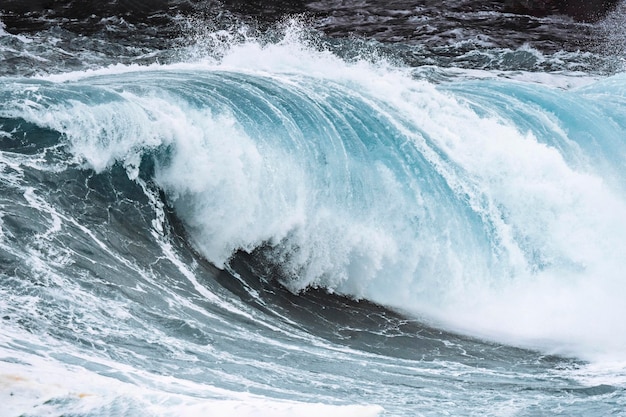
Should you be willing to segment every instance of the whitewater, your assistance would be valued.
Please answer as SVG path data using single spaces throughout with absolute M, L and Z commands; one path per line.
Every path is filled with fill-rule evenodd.
M 626 75 L 575 71 L 537 72 L 403 65 L 382 52 L 346 57 L 312 39 L 304 23 L 296 20 L 283 24 L 279 38 L 265 39 L 237 32 L 212 31 L 165 63 L 108 63 L 83 69 L 28 75 L 6 74 L 0 80 L 0 394 L 4 415 L 178 415 L 257 416 L 570 415 L 621 415 L 626 408 L 626 278 L 626 172 Z M 517 54 L 540 54 L 525 46 Z M 21 40 L 3 31 L 0 37 Z

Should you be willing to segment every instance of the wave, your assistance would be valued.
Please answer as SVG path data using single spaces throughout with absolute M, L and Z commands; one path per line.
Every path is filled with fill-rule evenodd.
M 626 179 L 623 174 L 626 79 L 621 73 L 573 90 L 501 79 L 471 80 L 460 78 L 438 84 L 411 76 L 410 71 L 383 62 L 345 61 L 328 52 L 316 51 L 288 37 L 280 43 L 263 45 L 250 41 L 231 47 L 217 60 L 184 64 L 115 67 L 29 79 L 5 78 L 0 91 L 0 116 L 4 130 L 23 122 L 58 133 L 72 161 L 100 173 L 122 164 L 131 180 L 155 182 L 184 225 L 190 243 L 214 265 L 225 269 L 239 251 L 250 253 L 269 279 L 277 279 L 294 294 L 314 287 L 359 299 L 367 299 L 446 327 L 479 336 L 588 359 L 620 358 L 626 344 L 626 328 L 622 321 L 626 284 L 622 277 L 626 247 Z

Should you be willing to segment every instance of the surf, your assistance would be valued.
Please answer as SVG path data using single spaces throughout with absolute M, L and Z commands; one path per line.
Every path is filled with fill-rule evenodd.
M 259 267 L 295 294 L 314 288 L 378 303 L 448 329 L 526 347 L 589 359 L 623 359 L 626 329 L 616 318 L 625 314 L 622 300 L 626 290 L 623 278 L 625 184 L 619 156 L 624 154 L 624 76 L 619 74 L 571 89 L 502 78 L 453 77 L 451 81 L 434 82 L 383 59 L 343 59 L 288 32 L 279 43 L 266 43 L 251 39 L 227 46 L 217 55 L 175 64 L 126 65 L 25 79 L 14 78 L 2 84 L 0 116 L 56 131 L 75 163 L 99 173 L 121 164 L 130 179 L 155 182 L 184 225 L 193 246 L 215 266 L 227 269 L 238 251 L 252 254 Z

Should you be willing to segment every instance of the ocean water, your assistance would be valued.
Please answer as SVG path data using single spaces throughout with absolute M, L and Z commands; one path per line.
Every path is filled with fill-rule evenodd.
M 589 416 L 626 415 L 626 143 L 625 6 L 620 5 L 597 23 L 583 23 L 562 15 L 536 17 L 508 12 L 497 2 L 263 2 L 116 2 L 106 7 L 89 3 L 46 9 L 9 2 L 0 16 L 0 416 L 529 416 L 544 415 Z

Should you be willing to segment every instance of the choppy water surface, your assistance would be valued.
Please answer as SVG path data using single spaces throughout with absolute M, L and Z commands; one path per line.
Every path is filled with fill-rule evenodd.
M 87 3 L 49 9 L 10 1 L 0 16 L 0 388 L 2 415 L 154 415 L 283 416 L 547 415 L 621 415 L 626 407 L 626 353 L 624 254 L 626 250 L 626 177 L 624 173 L 626 108 L 621 5 L 598 23 L 582 23 L 566 16 L 516 14 L 496 3 L 460 2 L 321 2 L 294 3 L 119 2 L 109 8 Z

